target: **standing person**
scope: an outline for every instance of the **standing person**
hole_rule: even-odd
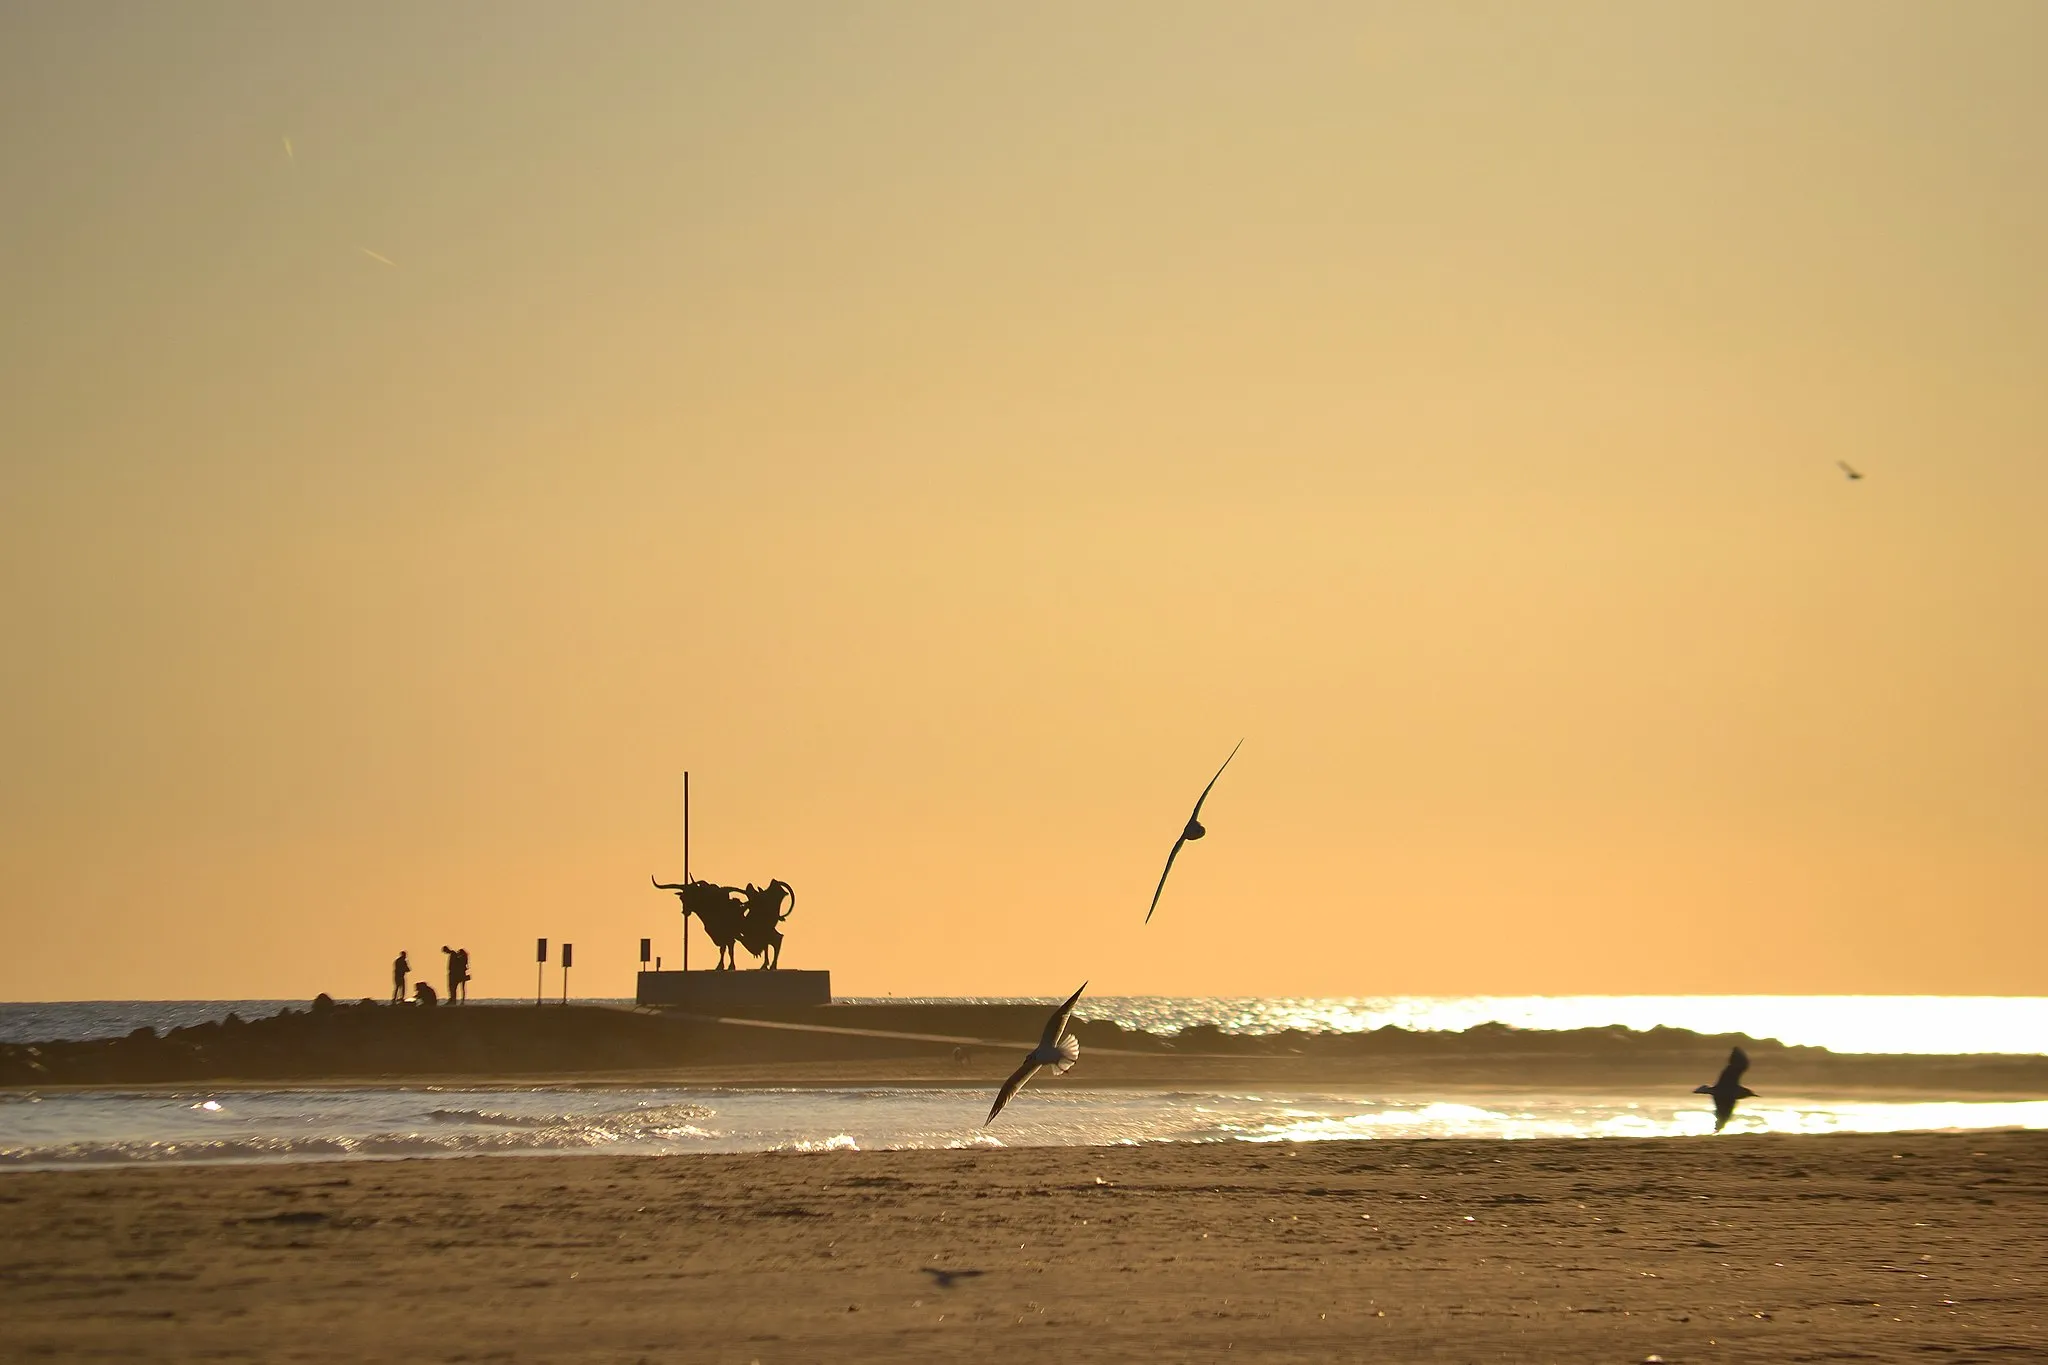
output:
[[[449,1004],[453,1004],[459,1001],[462,982],[465,978],[465,960],[466,955],[463,951],[444,945],[441,950],[447,957],[447,989],[446,998]]]
[[[403,949],[393,962],[393,979],[394,985],[392,1003],[403,1004],[406,1000],[406,984],[410,969],[407,953]]]
[[[470,981],[469,960],[467,948],[457,949],[456,956],[460,980],[462,1002],[466,1004],[468,996],[468,985]]]

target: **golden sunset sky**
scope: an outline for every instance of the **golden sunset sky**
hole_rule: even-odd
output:
[[[674,964],[681,851],[681,773],[694,772],[694,872],[797,887],[785,966],[830,967],[843,994],[1338,994],[1504,992],[2043,992],[2048,946],[2048,14],[2043,4],[525,4],[21,4],[0,12],[0,999],[384,995],[395,951],[438,976],[441,943],[470,947],[480,997],[530,990],[534,936],[577,942],[577,994],[626,995],[640,935]],[[1202,784],[1244,736],[1151,925],[1140,924],[1164,855]]]

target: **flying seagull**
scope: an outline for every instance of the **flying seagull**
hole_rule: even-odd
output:
[[[1852,481],[1860,480],[1865,476],[1845,461],[1837,460],[1838,467],[1842,469],[1848,479]]]
[[[949,1289],[955,1287],[955,1281],[984,1275],[984,1271],[977,1268],[950,1270],[929,1266],[921,1268],[922,1272],[933,1277],[936,1288]]]
[[[359,250],[366,256],[387,266],[395,267],[396,263],[389,258],[376,251],[364,246],[359,246]]]
[[[292,140],[289,135],[284,135],[283,140],[283,148],[288,164],[295,164],[295,155]]]
[[[1242,738],[1206,787],[1197,802],[1184,830],[1171,849],[1146,917],[1147,924],[1155,911],[1167,877],[1184,843],[1203,838],[1207,832],[1199,821],[1199,814],[1208,794],[1242,744]]]
[[[1748,1068],[1750,1062],[1741,1047],[1732,1048],[1727,1064],[1713,1085],[1698,1086],[1693,1093],[1711,1095],[1715,1101],[1715,1132],[1720,1132],[1731,1118],[1738,1099],[1755,1096],[1755,1092],[1740,1084],[1741,1078]]]
[[[1080,1052],[1078,1040],[1064,1035],[1071,1014],[1087,983],[1083,983],[1048,1020],[1039,1043],[1001,1087],[983,1127],[989,1126],[1012,1097],[1040,1067],[1053,1066],[1062,1075],[1076,1063]]]

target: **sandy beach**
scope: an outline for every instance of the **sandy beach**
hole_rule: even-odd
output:
[[[16,1359],[859,1361],[1004,1360],[2012,1360],[2048,1358],[2048,1133],[2001,1133],[1516,1142],[1403,1141],[725,1156],[492,1158],[11,1173],[0,1177],[0,1222],[7,1230],[0,1357]]]

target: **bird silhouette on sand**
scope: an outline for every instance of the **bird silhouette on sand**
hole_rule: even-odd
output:
[[[1147,924],[1156,908],[1168,875],[1181,848],[1188,842],[1202,839],[1207,831],[1199,821],[1200,811],[1209,793],[1242,744],[1242,738],[1204,789],[1182,833],[1171,849],[1146,917]]]
[[[1848,480],[1855,481],[1863,479],[1864,475],[1844,461],[1838,460],[1837,465],[1844,473]]]
[[[983,1125],[989,1126],[1012,1097],[1036,1071],[1045,1066],[1053,1066],[1062,1075],[1076,1063],[1080,1052],[1078,1040],[1064,1035],[1070,1016],[1087,985],[1086,981],[1056,1010],[1047,1022],[1039,1044],[1029,1053],[1023,1063],[1003,1084]]]
[[[922,1272],[932,1277],[937,1288],[950,1289],[955,1287],[955,1281],[984,1275],[984,1270],[975,1268],[951,1270],[927,1266],[921,1268]]]
[[[1748,1068],[1749,1060],[1741,1047],[1732,1048],[1727,1064],[1714,1084],[1697,1087],[1693,1093],[1711,1095],[1715,1106],[1715,1133],[1721,1132],[1732,1116],[1738,1099],[1755,1096],[1754,1092],[1741,1084],[1741,1078]]]

